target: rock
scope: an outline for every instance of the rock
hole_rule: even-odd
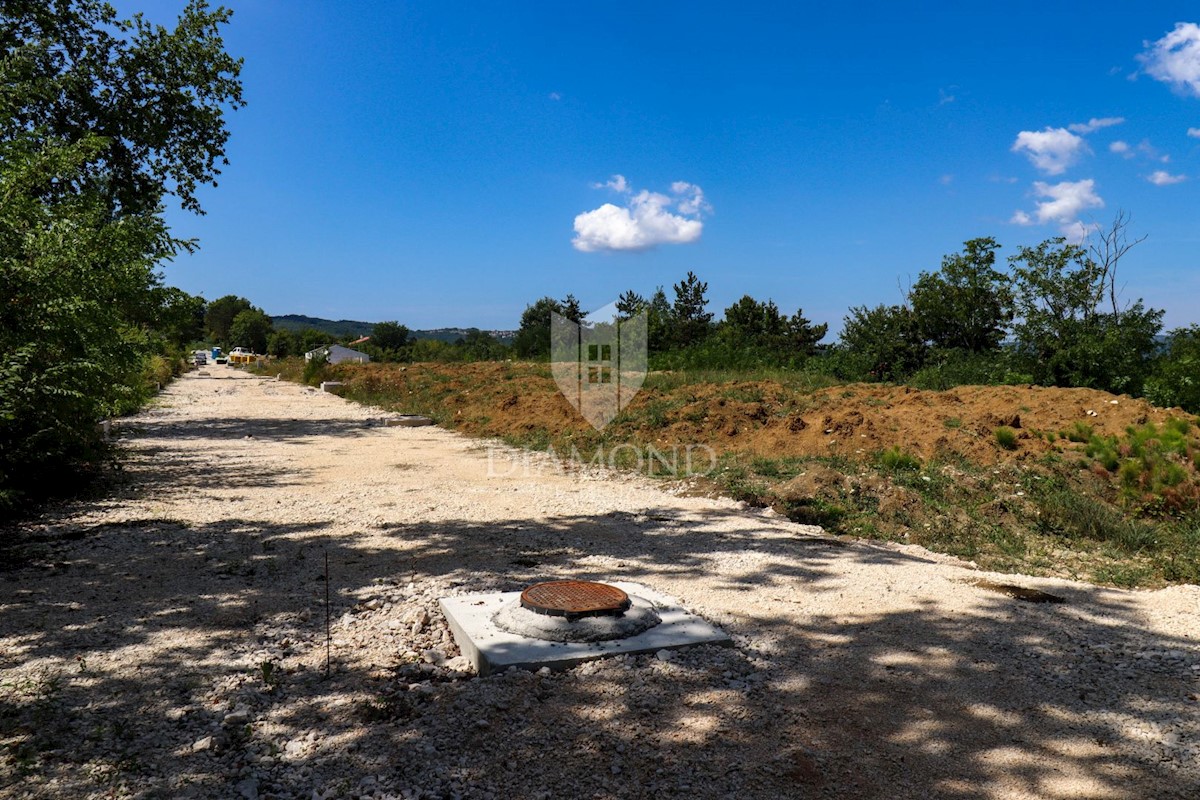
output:
[[[446,660],[445,653],[439,649],[433,648],[423,651],[422,655],[422,659],[428,664],[439,666],[443,665]]]
[[[243,706],[239,706],[233,711],[226,715],[223,721],[223,724],[230,727],[235,727],[249,724],[251,716],[249,710]]]
[[[847,479],[842,473],[821,465],[809,465],[804,473],[798,475],[775,489],[774,493],[781,500],[788,502],[802,502],[813,498],[830,499],[838,499],[847,489]]]
[[[211,736],[205,736],[195,741],[191,747],[192,752],[204,752],[210,750],[214,747],[214,738]]]
[[[656,657],[659,661],[666,662],[672,661],[675,657],[675,652],[668,650],[662,649],[656,652]]]
[[[248,778],[241,781],[236,784],[235,788],[239,795],[247,800],[257,800],[258,796],[258,781],[252,778]]]

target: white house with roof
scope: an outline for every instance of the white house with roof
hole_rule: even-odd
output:
[[[327,363],[334,364],[349,362],[366,363],[370,362],[370,356],[339,344],[333,344],[320,347],[305,353],[305,360],[310,361],[314,358],[324,358]]]

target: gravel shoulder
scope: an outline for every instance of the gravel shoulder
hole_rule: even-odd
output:
[[[383,427],[381,412],[308,389],[215,366],[171,384],[152,407],[118,426],[128,457],[122,484],[107,498],[67,504],[22,527],[0,571],[0,798],[155,797],[406,797],[535,798],[593,797],[1188,798],[1200,796],[1200,586],[1133,593],[1062,580],[991,574],[919,548],[847,542],[730,501],[684,496],[648,479],[568,469],[543,457],[434,428]],[[550,576],[646,583],[728,630],[738,646],[596,662],[554,674],[513,672],[481,679],[467,673],[435,604],[440,596],[513,589]],[[976,584],[980,579],[1050,592],[1065,602],[1031,604]],[[332,617],[331,674],[326,675],[325,599],[328,588]]]

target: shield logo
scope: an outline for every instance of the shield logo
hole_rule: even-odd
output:
[[[617,311],[615,303],[610,304],[589,314],[579,324],[554,312],[551,321],[551,369],[555,382],[572,406],[597,430],[603,429],[630,402],[642,386],[647,370],[647,315],[645,309],[630,317],[625,317]]]

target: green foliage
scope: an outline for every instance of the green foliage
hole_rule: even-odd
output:
[[[399,351],[408,344],[409,334],[409,329],[395,321],[385,321],[376,324],[373,329],[370,340],[371,345],[383,351]]]
[[[1004,426],[999,426],[994,431],[994,436],[995,440],[1000,447],[1009,450],[1015,450],[1018,446],[1018,436],[1016,431],[1010,427]]]
[[[5,3],[0,10],[0,38],[6,46],[0,60],[0,116],[0,283],[5,289],[0,328],[0,512],[31,490],[46,491],[62,484],[67,470],[93,463],[104,451],[96,430],[99,419],[135,407],[146,392],[146,381],[172,373],[182,341],[195,338],[196,298],[160,287],[154,265],[194,245],[171,237],[162,217],[162,198],[172,192],[185,208],[198,211],[195,188],[214,179],[227,136],[221,108],[241,105],[238,63],[225,54],[218,30],[229,13],[191,2],[173,32],[137,19],[121,23],[107,4],[81,0],[73,3]]]
[[[878,463],[882,468],[892,471],[915,471],[921,469],[922,461],[918,456],[907,452],[897,445],[880,453]]]
[[[255,308],[248,299],[234,295],[226,295],[209,303],[205,313],[205,329],[210,339],[215,343],[227,349],[237,345],[231,344],[231,330],[234,319],[241,313]]]
[[[1108,286],[1108,271],[1082,248],[1059,237],[1032,247],[1022,247],[1012,259],[1017,312],[1020,319],[1014,328],[1017,349],[1037,384],[1060,386],[1081,386],[1116,392],[1140,393],[1157,346],[1155,338],[1161,329],[1162,311],[1144,308],[1140,300],[1124,310],[1100,311]]]
[[[229,329],[228,342],[231,347],[244,347],[255,353],[262,354],[266,352],[269,339],[273,331],[271,319],[261,309],[253,308],[238,313],[234,318]]]
[[[1032,377],[1029,373],[1020,371],[1019,360],[1011,349],[1000,348],[992,352],[974,353],[961,350],[930,350],[926,357],[926,364],[907,378],[906,383],[918,388],[936,390],[944,390],[963,385],[1011,385],[1032,383]]]
[[[294,355],[298,355],[304,352],[299,349],[299,341],[295,332],[288,330],[274,330],[268,338],[266,351],[268,355],[278,358],[282,358]]]
[[[548,296],[542,298],[526,308],[522,315],[519,328],[514,338],[513,348],[515,353],[521,358],[545,359],[550,355],[552,315],[557,314],[577,323],[581,321],[583,315],[578,300],[572,295],[568,295],[562,302],[558,301]]]
[[[317,386],[327,379],[328,367],[327,361],[324,355],[318,354],[307,360],[306,358],[301,376],[301,381],[306,384],[312,386]]]
[[[909,294],[909,300],[923,339],[934,347],[979,354],[997,350],[1013,317],[1013,296],[1009,276],[995,269],[996,251],[1000,245],[992,238],[978,238],[965,242],[963,253],[945,256],[939,273],[922,273]]]
[[[780,357],[790,360],[800,360],[817,352],[817,344],[825,335],[828,328],[827,324],[814,325],[804,317],[801,309],[790,318],[780,313],[775,303],[769,300],[761,302],[747,295],[725,310],[724,320],[717,327],[717,337],[732,348],[744,348],[772,350]]]
[[[1159,426],[1152,422],[1139,426],[1130,426],[1123,437],[1090,436],[1084,454],[1106,470],[1119,476],[1123,494],[1126,500],[1150,511],[1160,510],[1169,511],[1192,510],[1200,499],[1200,487],[1196,470],[1200,468],[1200,434],[1188,420],[1174,418]]]
[[[1193,325],[1187,328],[1176,329],[1169,334],[1166,347],[1153,366],[1151,375],[1145,383],[1145,397],[1156,405],[1164,407],[1178,406],[1192,413],[1200,413],[1200,325]]]
[[[1072,539],[1085,539],[1110,543],[1127,553],[1135,554],[1160,548],[1163,542],[1159,529],[1153,524],[1131,518],[1118,512],[1101,502],[1082,493],[1065,489],[1059,489],[1040,495],[1036,501],[1039,509],[1038,524],[1042,530]]]
[[[854,307],[845,319],[841,340],[841,348],[848,358],[849,369],[860,374],[852,376],[881,381],[898,381],[911,374],[922,366],[927,355],[927,348],[921,336],[917,318],[908,306],[879,306],[874,308]]]
[[[689,271],[683,281],[674,285],[675,299],[671,308],[670,329],[670,339],[676,347],[686,347],[699,343],[711,333],[713,314],[707,311],[707,295],[708,284],[699,280],[693,272]]]

